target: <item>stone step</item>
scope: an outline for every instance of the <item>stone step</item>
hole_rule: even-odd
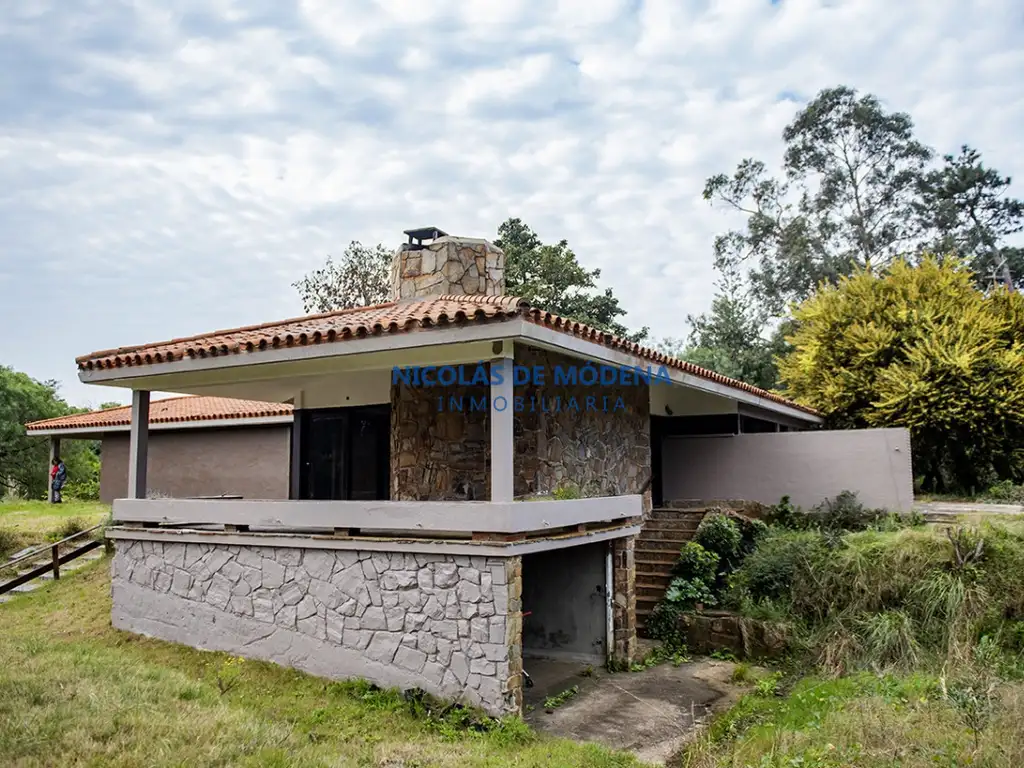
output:
[[[643,566],[645,569],[654,568],[661,568],[675,563],[679,556],[678,552],[674,550],[665,549],[643,550],[638,547],[635,552],[635,562],[637,567]]]
[[[636,586],[655,587],[666,588],[672,578],[668,568],[662,571],[636,571]]]
[[[656,517],[651,517],[645,522],[643,530],[654,529],[665,529],[689,531],[696,531],[699,526],[699,521],[694,519],[686,518]]]
[[[705,510],[691,511],[657,508],[652,510],[648,515],[648,519],[673,520],[689,520],[698,522],[707,514]]]
[[[654,538],[654,539],[642,537],[637,541],[636,550],[641,551],[672,550],[678,556],[679,550],[691,539],[683,538],[677,536],[673,538]]]
[[[635,588],[638,601],[641,597],[651,597],[658,601],[664,597],[665,597],[666,587],[649,586],[637,585]]]
[[[640,540],[653,540],[660,539],[683,540],[691,540],[694,536],[696,532],[696,528],[691,529],[679,527],[673,527],[661,526],[660,524],[656,526],[648,525],[641,530]]]

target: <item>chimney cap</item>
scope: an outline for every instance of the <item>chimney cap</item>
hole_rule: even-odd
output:
[[[409,237],[408,244],[421,245],[426,240],[434,240],[449,234],[436,227],[424,227],[406,230],[403,232]]]

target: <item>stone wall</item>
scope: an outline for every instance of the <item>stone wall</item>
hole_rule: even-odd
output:
[[[640,493],[651,471],[648,385],[599,387],[554,384],[554,368],[580,366],[583,362],[557,353],[516,345],[514,362],[518,366],[541,366],[546,373],[544,386],[525,383],[515,386],[514,440],[514,492],[516,496],[547,495],[564,486],[574,486],[586,497],[626,495]],[[391,497],[397,500],[488,500],[490,449],[488,386],[411,387],[400,382],[391,387]]]
[[[400,382],[391,386],[391,499],[396,500],[486,500],[490,498],[489,466],[490,444],[488,409],[489,386],[412,387]],[[482,404],[482,408],[474,408],[473,403]]]
[[[776,658],[784,655],[787,650],[787,637],[783,626],[751,619],[726,611],[709,611],[700,613],[692,612],[682,614],[679,618],[679,627],[685,639],[687,648],[695,653],[708,654],[718,651],[728,651],[740,658],[759,659]]]
[[[484,239],[458,238],[446,236],[416,249],[407,244],[400,247],[393,259],[391,277],[392,299],[399,300],[445,295],[504,295],[504,252]]]
[[[113,625],[118,628],[202,648],[267,660],[329,678],[363,678],[387,687],[419,688],[438,696],[468,702],[497,715],[521,710],[521,559],[338,550],[119,540],[112,565]]]
[[[515,365],[528,367],[541,366],[545,373],[545,385],[524,384],[515,386],[515,395],[522,398],[523,410],[515,416],[515,495],[549,494],[564,486],[576,486],[584,497],[616,496],[640,493],[649,475],[651,465],[650,446],[649,389],[646,384],[589,387],[582,385],[557,385],[554,381],[554,368],[581,367],[585,362],[558,353],[517,345],[515,349]]]

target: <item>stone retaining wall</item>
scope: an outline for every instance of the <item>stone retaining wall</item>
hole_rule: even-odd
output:
[[[740,658],[761,659],[779,657],[787,651],[786,631],[780,626],[747,618],[727,611],[707,611],[702,613],[688,612],[679,617],[679,627],[683,634],[688,649],[698,654],[708,654],[718,651],[728,651]]]
[[[521,589],[521,559],[359,551],[118,540],[112,567],[113,625],[117,628],[202,648],[263,659],[333,679],[363,678],[387,687],[419,688],[438,696],[468,702],[498,716],[521,710],[521,619],[518,614]]]

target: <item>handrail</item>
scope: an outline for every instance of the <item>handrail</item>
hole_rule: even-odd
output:
[[[39,555],[60,545],[91,532],[104,526],[103,522],[92,527],[76,533],[61,540],[53,543],[48,543],[29,553],[21,556],[16,559],[0,563],[0,568],[7,568],[23,561],[31,559]]]

